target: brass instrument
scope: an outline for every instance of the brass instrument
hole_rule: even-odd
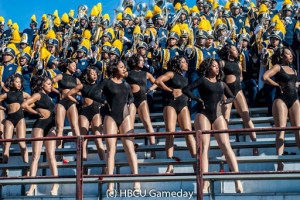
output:
[[[141,22],[140,29],[141,27],[141,33],[144,34],[146,29],[146,25],[144,17],[146,12],[148,9],[148,7],[146,3],[143,3],[141,2],[136,5],[136,9],[139,14]]]
[[[173,27],[176,23],[180,17],[181,15],[181,14],[185,11],[181,8],[173,17],[172,21],[170,22],[170,26]]]
[[[80,19],[84,17],[84,14],[85,16],[88,12],[88,6],[86,5],[80,5],[78,8],[78,13],[77,18],[79,22],[80,20]]]
[[[63,50],[64,50],[63,54],[63,58],[66,59],[67,55],[67,53],[69,46],[70,46],[74,30],[75,22],[73,19],[69,32],[70,33],[66,36],[68,37],[63,38],[65,39],[63,46]]]

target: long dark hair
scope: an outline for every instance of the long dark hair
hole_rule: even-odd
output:
[[[47,80],[51,80],[52,83],[52,81],[51,77],[47,76],[36,76],[38,77],[34,77],[31,81],[31,84],[32,88],[31,88],[33,93],[38,93],[42,91],[43,89],[43,85]]]
[[[185,59],[187,62],[188,60],[185,56],[181,55],[173,57],[168,63],[167,66],[168,71],[172,71],[182,75],[183,74],[183,70],[181,68],[181,62],[180,64],[181,59]]]
[[[223,46],[218,52],[218,54],[220,58],[221,59],[225,61],[229,61],[229,59],[231,47],[235,47],[235,46],[231,44],[227,44]],[[237,62],[239,60],[238,57],[235,61]]]
[[[208,74],[213,62],[214,62],[214,61],[218,63],[219,67],[219,73],[216,78],[218,81],[222,80],[223,76],[223,71],[221,70],[219,61],[213,58],[209,58],[205,59],[200,65],[200,67],[201,68],[197,69],[197,71],[199,75],[204,77],[208,77]]]
[[[127,64],[130,70],[133,70],[138,64],[140,57],[142,57],[144,59],[142,55],[138,54],[134,54],[133,56],[128,59]]]
[[[17,73],[15,74],[14,74],[9,77],[8,78],[5,83],[5,87],[6,87],[10,90],[14,89],[13,86],[13,82],[16,80],[14,79],[20,78],[21,82],[21,86],[20,90],[23,90],[23,86],[24,80],[22,76],[23,75],[21,75]]]
[[[68,58],[70,59],[64,59],[60,60],[60,65],[59,63],[58,69],[64,73],[67,71],[68,67],[71,63],[76,62],[76,60],[72,58]]]
[[[117,71],[118,67],[116,66],[121,62],[123,61],[118,58],[117,59],[111,60],[109,62],[107,68],[107,74],[109,78],[112,78]]]
[[[295,57],[295,55],[293,50],[289,47],[284,46],[280,48],[277,48],[271,58],[271,62],[273,64],[271,65],[282,64],[284,52],[286,50],[290,50],[293,56],[294,59]]]
[[[89,82],[88,78],[90,73],[92,70],[96,71],[98,79],[100,75],[100,73],[99,69],[94,66],[89,66],[84,72],[82,76],[81,81],[84,83],[89,83]]]

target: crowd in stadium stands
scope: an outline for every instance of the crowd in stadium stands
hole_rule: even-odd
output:
[[[118,133],[122,134],[133,133],[136,113],[142,122],[147,133],[155,132],[151,124],[150,113],[153,109],[153,95],[160,90],[163,107],[163,115],[166,131],[175,132],[177,121],[181,131],[227,129],[231,109],[233,104],[242,119],[244,126],[248,128],[255,128],[249,114],[249,107],[265,105],[268,109],[268,116],[273,115],[275,127],[285,127],[288,116],[292,126],[300,126],[300,108],[298,98],[298,87],[300,59],[300,14],[297,1],[285,0],[280,10],[275,10],[277,1],[271,0],[244,1],[243,5],[237,0],[228,0],[224,6],[213,0],[197,0],[192,8],[187,7],[185,0],[164,1],[157,0],[151,5],[141,3],[134,5],[132,0],[123,0],[123,10],[116,10],[114,20],[104,13],[100,2],[89,10],[86,5],[80,5],[76,14],[73,9],[59,17],[57,9],[53,14],[44,14],[41,20],[37,20],[35,15],[31,16],[30,28],[20,31],[17,23],[0,17],[0,78],[1,82],[0,107],[0,126],[1,138],[11,139],[15,128],[18,139],[26,137],[26,119],[34,119],[32,137],[62,136],[65,124],[69,123],[73,136],[86,135],[90,131],[96,135]],[[107,138],[105,149],[101,139],[95,140],[100,160],[106,160],[107,166],[102,169],[104,174],[112,175],[114,171],[117,138]],[[238,172],[237,160],[231,147],[228,133],[214,135],[232,171]],[[55,156],[55,148],[62,148],[63,141],[50,141],[45,141],[47,159],[53,176],[58,176],[57,161],[63,161],[63,156]],[[134,138],[121,138],[132,174],[138,174],[138,166]],[[28,171],[28,176],[36,176],[43,142],[34,140],[32,147],[31,167]],[[203,171],[208,172],[210,135],[203,135]],[[165,149],[167,158],[174,159],[174,135],[166,136]],[[276,153],[281,156],[284,151],[284,131],[276,132]],[[196,157],[196,144],[194,135],[186,135],[186,141],[191,157]],[[29,163],[28,149],[25,142],[19,142],[23,163]],[[3,146],[2,163],[8,163],[11,143],[5,142]],[[235,183],[237,193],[243,192],[242,184],[238,179]],[[88,158],[87,141],[84,141],[83,160]],[[32,184],[26,194],[32,196],[38,185]],[[59,185],[54,183],[50,195],[57,195]],[[297,146],[300,147],[300,131],[294,133]],[[141,192],[141,184],[135,181],[133,187],[136,192]],[[114,183],[108,183],[108,193],[114,193]],[[173,165],[169,165],[165,173],[174,173]],[[256,141],[256,133],[250,132],[251,141]],[[204,181],[204,192],[208,191],[209,183]],[[150,144],[155,145],[155,136],[150,136]],[[278,163],[278,170],[284,170],[284,163]],[[259,150],[253,147],[253,155],[259,155]],[[8,176],[8,170],[3,170],[2,176]],[[154,150],[150,157],[157,157]],[[190,121],[194,119],[194,128]]]

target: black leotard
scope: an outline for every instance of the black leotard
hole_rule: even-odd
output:
[[[67,89],[71,89],[76,87],[77,85],[77,81],[76,77],[73,76],[65,73],[63,74],[62,75],[62,80],[58,81],[58,85],[60,90]],[[66,98],[59,100],[59,104],[60,104],[64,107],[66,111],[75,103],[71,101]]]
[[[82,108],[80,115],[84,116],[89,120],[87,121],[91,122],[94,116],[98,114],[100,114],[100,103],[93,101],[94,102],[90,105]],[[81,91],[82,95],[82,97],[86,98],[90,98],[89,94],[92,94],[94,90],[95,91],[97,84],[93,84],[83,83],[83,87]]]
[[[297,80],[297,76],[294,72],[294,74],[290,74],[286,73],[282,67],[283,66],[280,66],[280,70],[275,76],[275,78],[276,82],[281,83],[283,84],[282,89],[283,93],[281,93],[281,91],[278,87],[276,90],[276,95],[275,99],[280,99],[285,103],[288,108],[291,108],[295,101],[296,102],[298,99],[298,95],[296,85]]]
[[[130,85],[135,84],[139,86],[140,88],[141,89],[137,92],[133,93],[134,99],[134,103],[137,109],[141,103],[146,100],[147,100],[146,89],[147,91],[147,72],[140,70],[141,71],[132,70],[128,72],[128,76],[126,79],[126,80]]]
[[[39,108],[47,110],[51,113],[49,117],[45,119],[41,118],[37,119],[34,124],[33,127],[34,128],[39,128],[44,130],[44,136],[46,136],[50,130],[51,128],[55,127],[55,117],[54,110],[55,106],[52,100],[47,94],[40,92],[41,98],[36,102],[35,103],[35,108],[37,109]]]
[[[22,104],[24,100],[23,95],[23,91],[17,90],[12,90],[7,93],[7,97],[5,101],[6,101],[7,104],[17,103]]]
[[[168,93],[166,96],[166,101],[164,106],[170,106],[174,108],[177,114],[179,114],[182,109],[186,106],[187,106],[188,97],[186,95],[182,94],[181,96],[174,98],[173,94],[172,93]],[[188,79],[183,76],[182,75],[175,72],[173,72],[174,74],[173,78],[166,82],[166,85],[171,88],[174,89],[183,89],[188,83]]]
[[[223,68],[224,73],[226,76],[229,75],[234,75],[236,79],[235,81],[231,83],[227,83],[228,86],[233,94],[236,96],[237,94],[241,89],[241,85],[240,78],[241,72],[239,67],[239,63],[235,61],[225,61],[224,60],[225,64]]]
[[[227,97],[226,103],[229,103],[233,101],[234,97],[227,85],[223,82],[218,81],[216,82],[212,82],[207,79],[208,78],[202,77],[197,80],[183,89],[183,92],[189,97],[194,100],[201,103],[200,98],[200,97],[196,96],[194,96],[192,92],[196,87],[198,90],[200,95],[202,100],[204,103],[205,108],[199,107],[197,112],[202,114],[206,116],[210,122],[212,125],[216,119],[220,116],[222,115],[221,108],[221,102],[223,98],[224,94],[224,90]]]
[[[6,103],[9,104],[17,103],[20,104],[20,106],[19,110],[13,113],[8,113],[6,119],[7,120],[11,122],[14,126],[16,126],[20,120],[24,118],[24,114],[22,109],[21,108],[21,104],[24,102],[23,93],[23,91],[17,90],[12,90],[7,93]]]
[[[59,89],[71,89],[76,87],[77,86],[77,82],[76,77],[73,76],[69,74],[63,73],[62,75],[62,79],[59,81],[58,82]]]
[[[105,103],[105,101],[103,97],[103,95],[105,96],[109,107],[109,110],[107,115],[111,116],[115,121],[118,127],[122,124],[123,120],[129,115],[129,111],[128,104],[133,103],[134,99],[131,90],[130,86],[127,82],[123,81],[122,83],[116,83],[110,79],[105,79],[98,85],[97,86],[97,90],[93,91],[89,96],[96,101],[101,103]]]

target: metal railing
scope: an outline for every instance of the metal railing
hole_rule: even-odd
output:
[[[248,128],[244,129],[216,130],[191,131],[173,132],[158,132],[154,133],[132,134],[118,134],[96,135],[73,136],[53,137],[32,138],[12,139],[0,139],[0,143],[5,142],[10,142],[15,143],[23,141],[27,142],[38,141],[54,140],[75,141],[76,143],[76,200],[83,200],[83,182],[84,178],[92,177],[97,178],[100,182],[106,177],[116,177],[116,182],[118,177],[128,177],[151,176],[181,176],[184,174],[173,174],[169,175],[163,174],[125,174],[103,175],[83,175],[83,170],[82,149],[83,141],[86,139],[90,140],[100,138],[111,138],[136,137],[134,138],[149,136],[155,136],[160,137],[169,135],[180,136],[178,135],[184,136],[182,135],[192,134],[196,135],[197,152],[196,159],[196,173],[185,174],[188,175],[196,175],[197,191],[197,200],[203,200],[203,174],[201,166],[202,160],[202,134],[236,133],[254,132],[275,131],[285,131],[300,130],[300,127],[283,127],[281,128],[256,128],[252,129]],[[57,177],[53,176],[40,176],[38,177],[17,177],[17,179],[23,179],[21,180],[32,179],[46,179],[50,180],[49,182],[45,181],[42,183],[52,183],[51,179],[59,178],[63,179],[71,178],[74,176],[61,176]],[[207,175],[222,175],[224,178],[224,175],[237,175],[236,177],[226,178],[232,180],[242,177],[239,175],[248,174],[259,174],[256,172],[231,172],[229,173],[204,173]],[[0,177],[0,183],[2,179],[3,180],[16,179],[16,177]],[[268,174],[273,174],[275,173],[282,174],[285,172],[277,172],[269,171],[263,173]],[[289,173],[300,173],[300,171],[290,171]],[[21,185],[26,183],[22,182]],[[248,179],[252,179],[249,176]]]

